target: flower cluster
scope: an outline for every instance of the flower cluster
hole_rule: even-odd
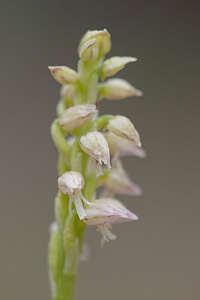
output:
[[[110,232],[111,224],[138,219],[136,215],[132,213],[118,200],[114,198],[115,194],[136,196],[142,194],[139,186],[131,180],[122,166],[120,158],[126,155],[131,155],[141,157],[145,157],[145,152],[141,147],[141,142],[139,134],[134,125],[127,117],[119,115],[105,115],[98,117],[98,102],[103,99],[118,100],[133,96],[141,96],[142,92],[123,79],[115,78],[104,81],[105,79],[114,75],[129,63],[137,61],[135,57],[112,57],[105,60],[105,56],[111,48],[111,41],[109,32],[105,29],[97,31],[88,31],[81,39],[78,50],[80,59],[78,63],[77,71],[65,66],[50,66],[49,70],[56,81],[62,85],[60,94],[61,98],[57,106],[58,119],[52,124],[52,136],[60,154],[58,186],[61,193],[67,195],[66,200],[69,215],[77,212],[79,219],[89,225],[96,225],[103,236],[103,241],[113,240],[116,236]],[[97,187],[104,187],[99,199],[96,195]],[[62,210],[57,215],[62,215]]]
[[[122,166],[121,157],[129,155],[141,157],[145,157],[145,152],[141,147],[141,142],[139,134],[131,120],[124,116],[111,114],[99,116],[99,102],[104,99],[113,100],[118,100],[133,96],[141,96],[142,92],[123,79],[116,78],[108,79],[130,63],[138,60],[133,57],[121,57],[117,56],[105,59],[105,56],[111,48],[110,35],[106,29],[97,31],[89,31],[82,37],[78,49],[79,58],[77,71],[65,66],[51,66],[49,69],[53,77],[61,85],[60,99],[57,105],[57,118],[53,122],[51,128],[51,135],[59,153],[58,168],[58,191],[55,201],[55,221],[50,228],[50,236],[48,262],[50,283],[53,299],[65,299],[72,300],[77,269],[79,261],[87,256],[84,249],[88,248],[83,244],[86,225],[95,226],[102,235],[101,245],[106,241],[113,240],[117,237],[110,231],[113,224],[135,220],[139,220],[137,216],[129,210],[116,198],[116,194],[120,195],[139,196],[142,192],[140,187],[132,181]]]

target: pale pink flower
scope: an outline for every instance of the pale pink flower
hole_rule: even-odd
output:
[[[100,178],[99,182],[99,186],[104,186],[106,187],[106,191],[104,191],[104,195],[109,196],[114,196],[114,194],[128,195],[131,196],[139,196],[143,193],[141,189],[137,184],[130,180],[129,176],[128,176],[127,172],[122,169],[117,168],[113,168],[107,172]]]
[[[118,200],[110,198],[101,198],[91,202],[92,205],[88,206],[86,205],[85,211],[86,215],[83,220],[86,224],[91,225],[95,225],[97,226],[97,230],[101,232],[103,236],[103,238],[101,242],[103,245],[104,241],[107,241],[116,239],[116,236],[110,231],[111,225],[112,224],[125,222],[133,220],[138,220],[138,218],[135,214],[131,212]]]
[[[131,155],[143,158],[147,155],[146,154],[145,150],[137,146],[136,145],[133,141],[126,139],[123,138],[117,135],[110,132],[105,132],[104,135],[108,143],[110,152],[114,157],[116,159],[121,156],[124,156]]]

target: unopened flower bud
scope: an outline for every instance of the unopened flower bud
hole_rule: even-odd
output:
[[[68,131],[71,131],[76,129],[88,122],[89,119],[97,112],[97,108],[96,105],[90,104],[85,104],[81,105],[73,106],[64,111],[60,120],[60,124],[62,128]]]
[[[124,68],[127,63],[133,62],[137,61],[137,59],[133,57],[121,57],[115,56],[117,57],[112,57],[104,61],[102,68],[102,80],[104,80],[106,78],[114,75],[119,71]]]
[[[122,169],[112,168],[114,169],[109,170],[99,181],[99,186],[105,186],[107,190],[106,192],[108,192],[106,194],[110,196],[116,194],[126,195],[133,196],[137,196],[141,195],[142,191],[140,187],[138,185],[131,181],[127,173]]]
[[[95,200],[91,202],[92,205],[85,208],[86,215],[83,221],[87,224],[90,225],[94,225],[98,226],[98,230],[103,234],[102,245],[105,241],[114,240],[117,236],[113,235],[109,229],[111,228],[111,224],[125,222],[133,220],[138,220],[138,217],[127,209],[121,202],[115,199],[109,198],[100,198],[102,199]]]
[[[132,96],[141,96],[142,94],[142,92],[134,87],[129,83],[125,80],[116,78],[117,79],[110,79],[103,83],[99,84],[99,98],[100,100],[104,98],[106,98],[110,100],[118,100]]]
[[[99,51],[96,41],[97,41],[96,37],[95,39],[88,40],[84,43],[82,45],[80,48],[79,54],[80,58],[84,61],[88,61],[94,59],[96,59],[98,57]]]
[[[67,85],[63,85],[61,88],[60,93],[61,99],[64,99],[62,100],[67,101],[72,100],[75,94],[75,85],[73,84],[65,84]]]
[[[72,213],[72,203],[74,202],[78,215],[80,219],[83,219],[86,214],[81,201],[82,199],[84,203],[91,204],[85,198],[82,193],[82,190],[84,186],[84,179],[81,173],[72,171],[70,171],[65,173],[60,177],[58,179],[58,184],[60,191],[64,193],[64,194],[68,194],[69,198],[69,211],[71,215]]]
[[[111,168],[110,163],[110,156],[108,144],[103,134],[97,131],[93,131],[88,133],[84,136],[81,137],[80,142],[80,146],[84,152],[86,152],[91,158],[95,160],[98,165],[101,166],[103,162],[109,168]]]
[[[90,40],[95,39],[96,39],[96,44],[98,45],[99,51],[103,54],[105,54],[110,51],[111,47],[111,43],[110,36],[109,32],[105,29],[103,30],[96,30],[90,31],[90,30],[86,32],[86,33],[82,38],[79,45],[79,46],[78,50],[80,54],[80,52],[84,43]]]
[[[133,141],[138,147],[141,147],[141,143],[139,134],[135,128],[133,124],[127,117],[119,115],[117,115],[107,123],[107,127],[109,131],[119,136],[120,137]]]
[[[51,73],[55,80],[59,82],[59,83],[63,85],[76,82],[79,78],[79,74],[77,72],[70,68],[65,66],[50,66],[49,69]]]
[[[105,132],[104,135],[108,143],[110,152],[114,157],[116,159],[121,156],[131,155],[143,158],[146,156],[146,152],[141,148],[137,146],[136,145],[133,141],[126,139],[125,139],[110,132]]]

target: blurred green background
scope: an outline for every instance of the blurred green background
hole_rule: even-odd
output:
[[[140,221],[113,227],[118,236],[117,240],[100,249],[100,235],[95,232],[95,228],[88,228],[87,240],[91,250],[90,263],[81,263],[75,299],[101,299],[180,300],[200,300],[200,265],[199,170],[199,66],[199,12],[200,6],[198,1],[105,1],[53,1],[1,1],[0,21],[1,43],[0,51],[1,63],[0,81],[1,119],[0,131],[1,135],[0,244],[0,274],[1,300],[44,300],[50,299],[46,262],[48,235],[48,226],[52,222],[54,199],[57,189],[57,177],[56,170],[57,154],[49,133],[50,124],[55,117],[55,107],[59,97],[59,86],[52,78],[47,68],[48,65],[66,65],[75,69],[78,58],[77,47],[80,39],[86,30],[107,28],[112,36],[113,49],[109,55],[131,55],[139,58],[138,62],[127,66],[118,76],[127,79],[135,86],[145,92],[143,98],[130,98],[120,102],[103,101],[100,105],[100,113],[123,114],[131,118],[141,134],[143,145],[148,155],[146,159],[126,158],[123,161],[132,178],[143,188],[145,194],[141,198],[119,197],[126,205],[140,217]]]

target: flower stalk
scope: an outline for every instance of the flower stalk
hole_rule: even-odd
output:
[[[135,155],[143,158],[145,153],[141,146],[140,137],[132,122],[128,118],[121,116],[105,115],[98,117],[98,101],[106,98],[110,100],[117,100],[132,96],[142,96],[141,92],[124,80],[120,79],[110,79],[104,82],[103,80],[115,74],[131,62],[138,60],[131,57],[115,57],[105,60],[105,56],[111,48],[110,34],[105,30],[88,31],[81,39],[78,50],[79,56],[77,71],[65,66],[54,66],[48,67],[54,79],[62,85],[60,94],[61,98],[57,105],[57,117],[53,122],[51,128],[51,135],[59,154],[58,163],[58,192],[55,198],[55,220],[50,227],[50,236],[48,252],[48,266],[52,300],[73,300],[78,267],[82,254],[86,226],[94,225],[102,235],[102,246],[105,241],[113,240],[117,237],[110,231],[113,224],[139,219],[136,215],[131,212],[118,200],[114,199],[115,194],[136,196],[141,193],[140,188],[130,180],[127,174],[121,167],[120,157],[126,155]],[[106,196],[98,198],[98,193],[97,189],[100,185],[106,188]],[[113,163],[109,163],[111,154],[113,158]]]

